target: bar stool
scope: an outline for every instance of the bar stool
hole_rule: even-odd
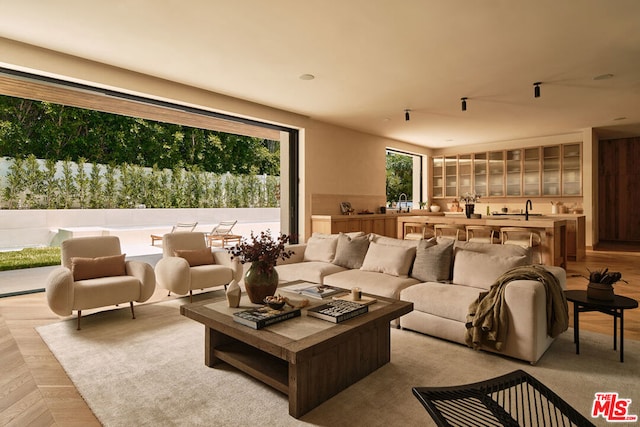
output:
[[[434,231],[432,227],[428,224],[424,223],[404,223],[404,240],[419,240],[432,237],[434,236]]]
[[[453,239],[456,240],[464,240],[466,232],[465,226],[457,224],[434,224],[434,231],[436,238],[440,237]]]
[[[466,241],[471,242],[480,243],[497,244],[501,243],[499,230],[495,227],[483,225],[466,225]]]
[[[520,246],[526,248],[533,248],[533,250],[537,249],[539,256],[539,264],[542,264],[541,236],[538,230],[524,227],[501,227],[500,230],[502,244],[511,244]]]

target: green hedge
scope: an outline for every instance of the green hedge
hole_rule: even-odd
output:
[[[203,171],[196,167],[188,168],[176,167],[172,169],[146,168],[126,163],[118,166],[86,163],[82,158],[77,162],[67,161],[41,160],[31,155],[25,158],[2,158],[6,171],[0,179],[0,205],[7,209],[58,209],[81,208],[103,209],[116,208],[133,208],[143,205],[149,208],[231,208],[280,207],[280,177],[264,175],[245,175],[219,174]]]

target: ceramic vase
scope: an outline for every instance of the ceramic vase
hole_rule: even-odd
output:
[[[239,307],[241,296],[241,289],[239,285],[235,279],[227,286],[226,295],[229,307],[234,308]]]
[[[264,298],[268,296],[273,296],[277,288],[279,278],[277,272],[273,266],[262,262],[253,262],[245,274],[244,281],[247,294],[252,303],[260,304],[264,304]]]
[[[613,286],[608,284],[589,282],[587,290],[587,298],[599,300],[604,301],[614,301],[614,293]]]
[[[474,213],[475,204],[471,204],[465,204],[465,213],[467,218],[469,218],[472,216],[470,215]]]

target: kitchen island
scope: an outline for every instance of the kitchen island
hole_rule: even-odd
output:
[[[381,214],[377,213],[367,214],[359,214],[355,213],[350,215],[311,215],[312,234],[316,232],[321,233],[332,234],[363,231],[365,233],[373,233],[394,238],[402,235],[397,234],[397,219],[407,217],[414,217],[415,213],[393,213]],[[429,217],[436,216],[440,218],[445,218],[443,213],[425,213],[420,213],[420,217]]]
[[[538,231],[541,237],[541,252],[543,264],[559,266],[565,268],[568,257],[567,250],[567,222],[564,218],[548,216],[541,216],[529,215],[529,221],[525,220],[525,216],[513,215],[488,216],[477,219],[468,218],[463,214],[458,215],[432,216],[416,215],[418,216],[404,215],[397,217],[397,238],[404,238],[405,223],[434,225],[435,224],[478,225],[486,225],[498,228],[503,227],[519,227],[530,228]]]

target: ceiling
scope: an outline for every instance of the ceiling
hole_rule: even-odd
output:
[[[87,3],[83,0],[0,0],[0,36],[304,115],[314,119],[433,148],[573,133],[589,127],[598,128],[603,137],[640,136],[640,0],[538,0],[534,1],[488,0],[482,1],[398,0],[119,0]],[[540,81],[541,96],[535,99],[533,83]],[[461,97],[467,97],[467,111],[461,111]],[[313,74],[314,80],[299,79],[302,74]],[[410,121],[405,121],[404,109],[410,109]],[[611,79],[593,79],[611,73]]]

